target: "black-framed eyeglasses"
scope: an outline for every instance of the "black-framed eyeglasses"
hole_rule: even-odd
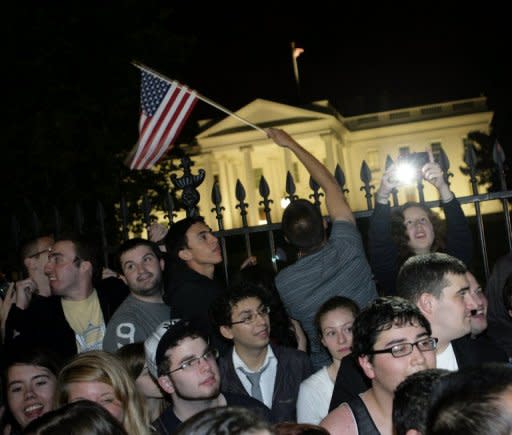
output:
[[[175,369],[169,371],[167,374],[168,375],[180,370],[188,371],[193,368],[198,366],[201,360],[210,361],[214,360],[219,357],[219,353],[217,349],[207,349],[204,354],[198,357],[195,357],[183,362],[180,366]]]
[[[253,311],[244,313],[242,319],[238,321],[231,322],[231,325],[242,324],[250,324],[254,322],[256,320],[257,316],[259,316],[263,317],[269,315],[270,311],[270,307],[268,306],[262,306],[255,312]]]
[[[388,353],[391,353],[393,357],[398,358],[404,357],[412,353],[414,345],[422,352],[432,351],[437,348],[438,338],[432,337],[427,337],[429,338],[424,338],[413,343],[400,343],[388,348],[380,350],[373,350],[365,353],[368,355]]]
[[[33,254],[27,256],[27,258],[36,258],[40,256],[40,255],[44,253],[48,253],[48,255],[51,251],[51,246]]]

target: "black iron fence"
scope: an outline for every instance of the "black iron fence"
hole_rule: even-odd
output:
[[[17,256],[21,240],[31,234],[35,236],[41,234],[43,229],[58,236],[64,227],[73,227],[74,232],[83,233],[93,227],[102,247],[104,264],[110,266],[111,256],[119,242],[128,238],[134,221],[128,212],[128,205],[123,198],[109,210],[116,216],[107,216],[103,205],[99,200],[94,206],[89,203],[87,213],[84,205],[77,202],[72,216],[63,216],[55,206],[51,213],[39,214],[34,210],[22,218],[13,214],[10,218],[10,226],[3,237],[2,264],[12,271],[21,271],[21,265]],[[271,213],[273,202],[267,181],[262,176],[259,183],[260,206],[266,216],[266,225],[249,226],[247,216],[246,190],[242,183],[238,180],[235,188],[236,208],[241,217],[242,226],[234,229],[224,229],[224,208],[218,184],[214,184],[211,194],[212,206],[210,210],[218,223],[214,230],[222,243],[225,277],[228,282],[230,266],[238,264],[243,258],[257,253],[259,261],[270,265],[277,271],[286,252],[285,244],[280,231],[280,224],[272,222]],[[464,160],[469,169],[469,178],[472,188],[472,195],[458,198],[461,204],[474,204],[475,216],[470,222],[478,239],[475,272],[482,279],[487,279],[493,260],[512,249],[512,229],[509,210],[509,201],[512,196],[512,190],[507,190],[504,173],[504,155],[500,148],[495,148],[493,156],[500,182],[501,191],[479,195],[477,185],[476,154],[472,145],[467,145]],[[191,170],[191,160],[187,157],[182,157],[182,176],[172,175],[171,179],[176,188],[181,191],[181,206],[189,216],[199,214],[198,205],[200,198],[197,188],[205,178],[205,172],[201,169],[194,175]],[[360,189],[365,194],[367,209],[354,213],[364,240],[366,235],[367,219],[372,213],[375,187],[372,183],[372,173],[364,160],[361,165],[360,178],[363,184]],[[175,200],[169,192],[158,207],[164,210],[170,226],[176,216]],[[144,225],[149,226],[152,219],[152,211],[157,204],[145,195],[140,202]],[[495,200],[501,201],[501,212],[492,216],[484,216],[480,204]],[[309,198],[320,209],[323,194],[314,180],[310,178],[309,185],[311,192]],[[295,181],[289,172],[285,181],[285,190],[290,201],[297,199]],[[440,207],[439,201],[425,201],[421,179],[416,186],[419,200],[431,207]],[[449,171],[450,164],[445,153],[441,150],[438,160],[446,175],[448,182],[451,175]],[[337,165],[334,176],[345,192],[345,177],[341,168]],[[392,193],[392,206],[399,206],[398,191]],[[392,162],[389,156],[386,160],[386,169]],[[486,238],[486,232],[490,232],[491,236]]]

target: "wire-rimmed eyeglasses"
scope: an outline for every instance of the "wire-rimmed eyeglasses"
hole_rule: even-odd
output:
[[[413,343],[400,343],[388,348],[380,350],[373,350],[365,353],[368,355],[388,353],[391,353],[393,357],[398,358],[406,356],[412,353],[414,345],[422,352],[432,351],[437,348],[438,338],[432,337],[428,337],[417,341]]]
[[[167,376],[177,371],[182,370],[188,371],[193,368],[198,366],[201,360],[211,361],[219,357],[219,353],[217,349],[207,349],[201,356],[197,357],[189,358],[191,359],[185,361],[175,369],[168,371]]]
[[[250,324],[254,322],[256,320],[257,316],[259,316],[263,317],[269,315],[270,311],[270,307],[268,306],[261,306],[256,312],[252,311],[244,313],[242,318],[238,321],[231,322],[231,325],[242,324]]]

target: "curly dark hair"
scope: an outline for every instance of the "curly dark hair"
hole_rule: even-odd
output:
[[[433,243],[430,249],[430,252],[445,252],[446,242],[445,244],[446,227],[445,222],[440,218],[438,214],[433,212],[430,208],[423,204],[414,202],[408,202],[392,212],[391,217],[391,234],[394,242],[398,248],[399,254],[399,265],[403,264],[409,257],[415,255],[408,245],[409,240],[404,223],[404,211],[409,208],[414,207],[420,208],[426,212],[429,219],[432,224],[434,232],[434,238]]]

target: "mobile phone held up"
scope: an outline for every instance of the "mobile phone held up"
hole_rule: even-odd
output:
[[[421,169],[425,164],[429,162],[429,156],[428,152],[414,152],[398,157],[394,177],[396,179],[402,184],[412,184],[421,178]]]

